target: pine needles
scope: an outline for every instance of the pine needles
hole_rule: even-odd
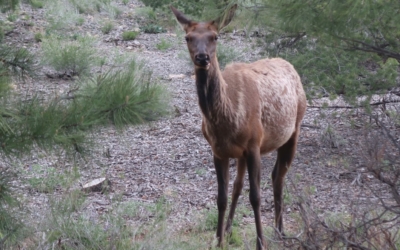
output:
[[[165,88],[151,81],[151,72],[145,69],[144,64],[135,62],[137,60],[131,60],[125,68],[117,69],[112,69],[82,84],[81,90],[76,93],[80,96],[84,96],[86,98],[80,98],[78,105],[88,112],[89,120],[103,124],[108,121],[119,127],[129,124],[139,124],[145,122],[154,120],[166,113],[165,107],[168,99],[165,94]]]
[[[45,149],[51,149],[56,145],[66,149],[72,149],[82,154],[87,145],[91,143],[87,136],[88,130],[96,126],[112,124],[118,127],[135,124],[139,124],[154,120],[167,113],[167,99],[165,89],[151,78],[151,72],[145,69],[143,64],[138,63],[133,59],[123,68],[116,68],[80,83],[64,96],[55,97],[46,101],[37,96],[25,101],[7,99],[8,103],[13,102],[7,109],[0,110],[3,114],[0,121],[1,152],[8,154],[18,154],[22,152],[28,152],[35,146]]]

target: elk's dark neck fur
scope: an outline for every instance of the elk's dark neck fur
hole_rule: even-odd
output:
[[[203,114],[207,120],[215,120],[222,115],[222,116],[227,115],[228,107],[228,100],[225,89],[226,88],[226,84],[220,72],[218,62],[216,58],[211,62],[209,69],[200,68],[196,68],[195,72],[196,76],[196,84],[200,107]]]

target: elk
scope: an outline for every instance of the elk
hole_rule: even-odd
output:
[[[238,5],[233,5],[224,16],[209,22],[196,22],[189,19],[182,13],[171,5],[171,9],[186,33],[185,38],[189,52],[195,68],[196,84],[199,105],[202,113],[202,132],[212,149],[218,185],[217,205],[218,209],[218,221],[216,234],[219,247],[223,247],[225,231],[230,234],[235,210],[243,185],[246,168],[248,172],[250,190],[249,197],[254,214],[257,237],[257,249],[263,249],[265,242],[263,238],[260,210],[260,193],[261,155],[272,151],[277,150],[277,159],[272,174],[275,215],[275,225],[278,231],[283,235],[283,225],[282,216],[283,206],[282,195],[285,176],[291,164],[295,154],[300,129],[300,125],[306,110],[306,98],[299,75],[290,63],[280,58],[265,59],[250,63],[234,63],[227,66],[223,72],[220,70],[216,54],[217,41],[220,30],[231,22]],[[229,180],[229,158],[237,158],[237,174],[233,186],[232,201],[224,232],[224,217],[228,201],[227,197]]]

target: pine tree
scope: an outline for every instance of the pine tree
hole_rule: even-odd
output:
[[[264,10],[263,17],[258,25],[268,27],[267,41],[269,45],[268,51],[271,55],[285,57],[291,61],[299,71],[310,96],[329,95],[333,98],[338,95],[343,95],[349,102],[356,102],[356,97],[362,95],[370,96],[377,93],[381,93],[399,84],[396,80],[400,58],[400,2],[395,0],[383,1],[364,1],[360,0],[350,1],[325,1],[263,0]]]

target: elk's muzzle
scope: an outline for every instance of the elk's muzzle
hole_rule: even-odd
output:
[[[210,58],[208,54],[202,53],[198,53],[200,54],[195,55],[195,63],[199,65],[200,66],[208,66],[210,62]]]

